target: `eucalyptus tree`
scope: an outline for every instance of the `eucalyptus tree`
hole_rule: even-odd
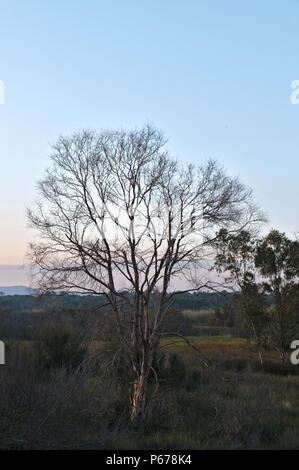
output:
[[[229,233],[227,229],[221,229],[218,234],[215,244],[216,251],[215,266],[218,272],[227,274],[226,281],[233,290],[238,289],[234,299],[238,304],[241,312],[241,316],[249,332],[256,340],[260,362],[263,366],[263,356],[262,349],[263,345],[266,341],[266,333],[269,322],[269,317],[267,309],[268,303],[264,292],[260,291],[255,263],[257,240],[250,231],[242,230],[238,234]]]
[[[117,330],[130,358],[133,385],[130,391],[131,418],[134,423],[145,418],[152,391],[148,387],[151,374],[159,381],[153,365],[154,353],[162,333],[161,327],[177,292],[198,290],[209,285],[198,274],[199,263],[210,255],[212,242],[215,238],[215,231],[225,227],[236,232],[260,219],[260,215],[252,201],[252,192],[236,178],[230,178],[213,160],[199,166],[180,164],[168,155],[164,135],[152,126],[146,126],[141,129],[97,132],[85,130],[68,137],[60,137],[52,149],[50,166],[39,185],[39,198],[28,214],[31,226],[37,230],[39,238],[30,248],[32,262],[39,267],[37,277],[39,288],[45,291],[60,290],[104,295],[110,306]],[[200,360],[208,364],[203,355]]]
[[[273,309],[272,323],[273,337],[280,354],[281,361],[284,362],[285,358],[285,352],[289,345],[289,337],[292,326],[298,319],[299,298],[299,240],[292,240],[282,233],[277,230],[271,230],[268,235],[258,241],[255,258],[255,265],[263,278],[261,285],[263,291],[269,294],[274,302]]]

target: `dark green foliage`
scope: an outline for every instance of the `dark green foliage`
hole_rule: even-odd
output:
[[[272,293],[274,289],[279,287],[279,283],[283,281],[283,277],[287,280],[292,280],[299,276],[299,242],[291,240],[283,233],[281,233],[276,230],[272,230],[266,237],[259,241],[256,251],[255,260],[255,264],[263,276],[270,278],[270,284],[265,283],[265,287]]]
[[[37,339],[34,344],[34,348],[40,362],[40,363],[46,367],[55,367],[68,366],[73,368],[78,367],[85,357],[87,353],[87,347],[84,343],[81,336],[78,334],[71,332],[64,328],[59,326],[49,326],[43,329],[42,329]]]
[[[85,307],[80,309],[58,310],[8,310],[0,307],[0,338],[5,339],[20,339],[31,340],[35,339],[41,330],[51,324],[66,327],[71,331],[78,332],[85,338],[90,340],[95,339],[107,340],[118,335],[117,334],[111,313],[107,308],[96,309],[89,307]]]
[[[14,296],[7,295],[1,296],[0,303],[0,307],[7,309],[11,309],[15,311],[25,310],[44,311],[58,311],[63,312],[70,311],[74,311],[81,308],[94,308],[107,302],[105,300],[101,295],[97,296],[85,295],[75,295],[69,294],[63,295],[59,295],[52,293],[54,294],[43,295],[39,296],[35,295],[12,295]]]
[[[107,374],[113,377],[117,381],[123,384],[124,387],[128,385],[132,380],[132,375],[131,371],[130,358],[127,350],[123,342],[118,338],[114,338],[107,342],[104,352],[101,356],[101,360],[100,367],[103,375]]]
[[[184,309],[196,310],[207,309],[212,309],[220,306],[227,301],[227,300],[232,294],[224,290],[223,292],[208,292],[190,293],[180,294],[175,296],[173,305],[175,308],[183,310]]]
[[[298,328],[299,286],[298,282],[299,276],[299,242],[289,239],[286,235],[275,230],[270,231],[268,235],[261,239],[254,239],[249,232],[241,232],[236,235],[223,229],[219,231],[215,244],[217,254],[215,266],[219,272],[228,274],[228,278],[234,285],[239,287],[240,293],[233,297],[232,308],[236,301],[240,304],[237,310],[238,315],[228,316],[224,308],[215,312],[214,318],[218,320],[233,320],[247,329],[249,335],[256,340],[261,360],[262,360],[262,347],[270,345],[280,351],[281,362],[285,361],[285,354]],[[268,302],[271,298],[271,310]],[[240,327],[237,335],[241,334]]]
[[[221,306],[216,308],[213,313],[209,314],[208,319],[208,324],[211,326],[222,326],[231,328],[236,326],[236,311],[235,306],[233,300],[229,303],[226,303]]]
[[[173,332],[188,336],[192,336],[194,334],[194,330],[192,325],[192,321],[187,317],[183,315],[181,311],[175,308],[171,308],[165,317],[161,327],[161,332]]]
[[[22,346],[12,344],[7,349],[7,365],[0,368],[0,449],[103,449],[118,436],[118,439],[127,428],[128,416],[126,412],[127,404],[127,391],[122,387],[122,383],[114,380],[110,375],[102,377],[98,368],[91,370],[87,362],[75,371],[65,366],[46,369],[40,364],[35,355],[25,350]]]
[[[280,363],[272,361],[264,361],[263,367],[263,371],[274,375],[288,376],[299,375],[299,372],[298,367],[290,363]]]
[[[161,374],[162,378],[167,379],[167,383],[182,384],[185,378],[186,368],[184,362],[177,353],[169,353],[167,356],[164,367],[164,371],[162,368]]]
[[[50,295],[37,296],[29,295],[6,295],[0,296],[0,307],[6,310],[23,311],[23,310],[46,311],[58,311],[62,312],[73,311],[83,308],[91,310],[106,303],[106,299],[100,295],[96,296],[88,295],[73,295],[75,294],[61,295],[52,294]],[[175,296],[173,306],[178,309],[201,309],[214,308],[223,304],[228,298],[224,296],[230,296],[230,293],[225,291],[222,293],[206,292],[179,294]]]
[[[281,233],[276,230],[272,230],[267,236],[257,242],[255,257],[255,265],[258,270],[264,279],[261,285],[262,290],[271,295],[273,302],[273,307],[271,311],[270,328],[271,339],[273,343],[280,351],[281,361],[285,361],[285,352],[288,348],[291,340],[296,339],[293,335],[297,332],[292,329],[298,324],[299,290],[299,242],[291,240],[283,233]]]

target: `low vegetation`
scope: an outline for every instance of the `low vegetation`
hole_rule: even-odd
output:
[[[297,449],[299,445],[299,369],[288,361],[281,363],[278,352],[272,349],[265,350],[263,368],[258,358],[255,339],[234,337],[232,326],[229,335],[187,336],[210,359],[210,366],[206,369],[198,359],[197,353],[180,338],[165,337],[161,340],[154,359],[154,366],[159,378],[158,390],[153,376],[150,381],[151,404],[146,420],[138,434],[130,422],[128,392],[133,380],[128,363],[128,357],[116,335],[107,327],[109,334],[106,339],[92,334],[92,329],[80,331],[80,322],[65,321],[72,314],[64,312],[64,324],[55,321],[55,311],[52,316],[52,323],[45,326],[31,339],[20,339],[19,334],[6,337],[6,365],[0,367],[0,449],[213,449]],[[191,329],[200,328],[200,310],[192,320]],[[173,327],[180,327],[182,323],[178,311],[173,316]],[[214,315],[212,310],[203,312],[203,316]],[[80,308],[76,315],[80,316]]]

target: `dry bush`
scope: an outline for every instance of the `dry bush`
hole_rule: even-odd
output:
[[[72,371],[65,367],[53,368],[47,370],[41,367],[35,355],[20,346],[12,345],[7,348],[7,356],[6,365],[0,368],[0,449],[36,449],[101,448],[105,447],[106,442],[114,439],[121,434],[126,422],[125,413],[119,413],[119,406],[115,406],[122,400],[125,404],[128,398],[123,396],[121,384],[104,379],[88,363]]]

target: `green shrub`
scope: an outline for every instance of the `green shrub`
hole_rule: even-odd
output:
[[[263,367],[264,371],[272,374],[279,375],[287,376],[288,375],[296,375],[297,373],[297,367],[289,363],[282,363],[270,361],[265,361]]]
[[[174,353],[169,353],[167,356],[162,368],[161,369],[161,375],[166,379],[168,383],[173,383],[180,384],[184,381],[186,373],[186,369],[185,364],[182,358],[178,354]]]
[[[262,427],[261,436],[261,440],[262,444],[267,445],[271,444],[277,441],[283,433],[286,426],[285,422],[281,418],[281,416],[275,416],[274,414],[271,416],[266,416],[261,422]]]
[[[85,358],[87,351],[87,347],[82,340],[81,336],[76,333],[72,333],[63,327],[57,326],[49,326],[42,329],[37,339],[34,344],[35,351],[41,364],[48,368],[53,367],[59,367],[64,366],[77,367]]]

